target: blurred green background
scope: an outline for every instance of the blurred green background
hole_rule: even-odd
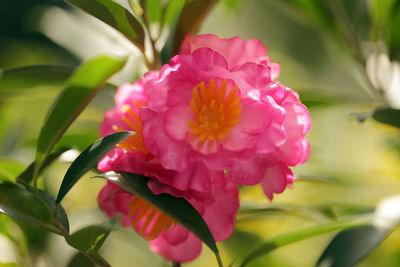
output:
[[[236,231],[230,239],[219,244],[224,263],[236,265],[262,241],[277,234],[325,222],[352,213],[362,213],[373,209],[381,199],[400,193],[400,142],[398,130],[371,120],[359,123],[354,114],[369,111],[381,104],[382,100],[370,96],[366,89],[368,85],[351,50],[336,28],[331,29],[329,22],[322,22],[287,1],[265,0],[219,1],[203,23],[199,33],[212,33],[224,37],[239,36],[244,39],[257,38],[267,45],[272,61],[281,63],[281,74],[279,81],[298,92],[310,111],[313,123],[308,137],[312,150],[310,160],[301,167],[292,168],[298,179],[292,187],[269,203],[259,187],[241,188],[241,206],[237,218]],[[132,82],[146,71],[136,48],[130,47],[108,27],[60,1],[18,0],[20,1],[0,1],[0,70],[32,65],[58,65],[75,67],[82,61],[98,53],[117,54],[121,51],[131,51],[131,62],[124,72],[111,80],[116,84],[127,81]],[[33,160],[36,139],[47,110],[61,89],[54,87],[37,87],[20,93],[0,93],[0,176],[13,178]],[[0,262],[16,262],[16,266],[66,266],[76,252],[66,244],[63,238],[9,218],[0,213]],[[171,266],[160,257],[150,252],[146,242],[131,229],[119,229],[111,233],[100,253],[114,266]],[[88,178],[94,174],[89,172],[62,202],[70,218],[72,232],[85,225],[106,220],[105,216],[97,209],[96,196],[104,181]],[[304,240],[279,249],[255,261],[249,266],[313,266],[333,236],[329,234]],[[98,138],[98,126],[106,111],[113,106],[113,89],[101,91],[67,132],[62,142],[76,145],[81,150]],[[396,229],[360,266],[400,266],[400,231]],[[365,20],[368,1],[349,0],[346,7],[358,25],[355,29],[360,39],[366,41],[370,36],[368,30],[372,21]],[[58,162],[45,171],[41,186],[54,196],[69,165],[66,155],[63,162]],[[202,256],[185,266],[217,266],[214,257],[208,248],[204,246]],[[389,47],[389,55],[395,59],[400,53],[395,45]],[[247,208],[259,208],[252,211]]]

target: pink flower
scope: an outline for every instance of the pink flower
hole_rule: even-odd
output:
[[[132,130],[138,133],[124,141],[106,155],[98,164],[98,169],[104,172],[111,171],[122,171],[138,173],[152,178],[148,183],[149,188],[156,194],[166,193],[187,199],[197,210],[201,214],[208,225],[216,241],[221,241],[229,237],[233,231],[236,212],[239,206],[238,201],[238,192],[236,188],[225,176],[223,171],[213,171],[205,172],[205,168],[200,161],[197,167],[204,172],[191,173],[187,172],[182,174],[174,170],[168,170],[161,165],[159,159],[149,152],[143,141],[142,122],[138,112],[142,107],[147,105],[147,97],[144,91],[145,85],[157,76],[157,72],[150,72],[133,85],[125,84],[120,87],[115,97],[116,107],[107,112],[100,129],[101,136],[107,135],[117,131]],[[150,241],[151,249],[168,259],[179,262],[191,261],[199,255],[202,247],[201,242],[197,237],[182,226],[178,224],[171,218],[141,198],[126,192],[115,184],[109,182],[101,191],[98,196],[98,202],[101,209],[110,217],[122,214],[121,222],[122,226],[132,226],[137,232]],[[209,182],[207,188],[203,188],[203,184],[195,184],[198,179],[188,180],[183,180],[187,175],[208,177]]]
[[[293,175],[289,167],[304,163],[308,159],[310,152],[309,144],[305,136],[309,130],[311,121],[307,108],[301,103],[297,94],[274,80],[279,75],[279,65],[270,61],[265,55],[267,49],[257,40],[244,41],[237,37],[223,40],[213,35],[200,35],[193,38],[188,37],[182,46],[181,53],[173,58],[170,63],[163,66],[158,77],[148,81],[145,87],[147,98],[147,105],[141,108],[139,113],[143,126],[143,137],[145,146],[150,153],[156,157],[164,168],[179,172],[179,181],[165,179],[161,182],[183,190],[191,190],[194,183],[199,191],[208,192],[211,180],[197,173],[226,171],[228,177],[236,184],[252,185],[260,184],[268,198],[273,199],[273,193],[281,193],[293,180]]]

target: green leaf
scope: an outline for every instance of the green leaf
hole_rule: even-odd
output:
[[[35,162],[32,162],[23,172],[18,175],[17,180],[19,182],[23,183],[28,184],[32,181],[34,173],[35,166]],[[38,174],[45,170],[52,163],[63,153],[70,149],[68,148],[62,148],[52,153],[48,156],[46,158],[43,162],[38,173]]]
[[[0,159],[0,182],[13,180],[17,177],[19,173],[24,170],[25,166],[21,163],[17,161],[9,159]]]
[[[356,220],[337,222],[330,223],[317,225],[312,227],[291,232],[281,234],[270,239],[266,242],[250,253],[244,260],[240,266],[245,266],[254,260],[269,253],[270,252],[278,248],[300,240],[323,234],[339,230],[347,229],[357,227],[363,225],[367,225],[368,221],[364,219],[356,219]]]
[[[67,235],[69,232],[69,222],[68,217],[64,209],[60,204],[56,205],[55,199],[49,195],[46,191],[40,190],[38,190],[38,194],[41,199],[42,200],[46,203],[52,214],[53,220],[53,225],[57,228],[61,230],[64,235]]]
[[[35,194],[22,185],[15,184],[7,182],[0,184],[0,212],[4,213],[10,216],[24,221],[47,229],[52,228],[53,218],[50,210],[44,202]]]
[[[215,241],[207,225],[201,216],[191,204],[183,198],[179,198],[168,194],[163,193],[158,195],[153,194],[147,185],[149,178],[138,174],[123,172],[117,173],[107,173],[100,176],[120,186],[129,192],[140,197],[172,218],[192,232],[204,242],[215,254],[221,267],[222,264]]]
[[[75,254],[68,264],[67,267],[78,267],[76,266],[83,267],[95,267],[95,263],[92,261],[84,254],[80,252],[79,252]]]
[[[400,128],[400,110],[393,109],[386,107],[380,107],[376,109],[375,109],[372,115],[372,118],[379,122],[389,125],[399,128]]]
[[[187,1],[183,7],[178,20],[175,31],[172,54],[175,55],[178,53],[182,42],[187,34],[192,34],[196,32],[199,27],[201,23],[217,1],[218,0],[193,0],[191,1]]]
[[[126,138],[132,135],[134,132],[118,132],[104,137],[98,140],[85,149],[72,163],[66,173],[61,184],[56,201],[58,204],[78,180],[88,171],[96,166],[98,161],[110,150],[117,144]]]
[[[98,56],[81,66],[72,76],[67,83],[67,87],[58,97],[51,107],[40,132],[35,159],[36,162],[35,171],[39,169],[48,154],[70,125],[88,104],[108,78],[113,74],[117,72],[124,66],[126,59],[116,59],[106,56]]]
[[[144,0],[145,4],[145,11],[149,22],[152,23],[158,22],[161,20],[162,12],[162,0]]]
[[[92,225],[79,230],[76,232],[65,238],[68,244],[77,249],[84,252],[96,252],[102,245],[108,236],[111,230],[107,227],[98,225]]]
[[[384,40],[385,38],[384,34],[386,33],[387,27],[390,21],[391,15],[393,11],[396,0],[369,0],[369,10],[372,20],[371,35],[374,40]]]
[[[143,27],[136,17],[128,10],[121,5],[111,0],[64,0],[67,2],[81,9],[119,31],[129,40],[133,43],[142,51],[144,51],[145,33]]]
[[[339,267],[349,267],[354,266],[369,254],[387,235],[388,231],[387,229],[379,228],[369,225],[343,231],[336,235],[318,260],[317,266],[331,267],[335,266]]]
[[[49,86],[58,86],[62,85],[73,72],[73,68],[64,66],[30,66],[28,67],[24,67],[7,70],[4,71],[0,79],[0,94],[7,94],[21,91],[21,89],[26,89],[44,85]]]

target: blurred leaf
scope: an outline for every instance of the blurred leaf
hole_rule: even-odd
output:
[[[185,0],[170,0],[168,3],[168,4],[165,11],[164,22],[164,26],[170,26],[176,22],[179,17],[179,15],[185,3]]]
[[[0,182],[5,181],[10,181],[15,179],[18,175],[20,173],[24,170],[25,166],[19,162],[14,160],[8,159],[0,159]]]
[[[102,245],[108,236],[111,230],[107,227],[102,226],[98,225],[92,225],[79,230],[76,232],[65,238],[68,244],[77,249],[81,251],[88,252],[94,252],[98,250]]]
[[[342,181],[339,179],[332,177],[317,176],[309,175],[298,175],[294,181],[295,182],[312,182],[327,183],[337,185],[343,185],[343,181]]]
[[[379,122],[389,125],[399,128],[400,128],[400,110],[393,109],[386,107],[380,107],[376,109],[375,109],[372,114],[372,118]]]
[[[93,262],[86,256],[83,253],[79,252],[75,254],[68,264],[67,267],[95,267],[95,263]]]
[[[117,59],[106,56],[99,56],[84,64],[74,73],[67,83],[67,87],[54,102],[48,113],[41,130],[38,142],[35,160],[36,162],[35,170],[40,167],[48,154],[69,126],[78,116],[100,89],[107,79],[113,74],[119,71],[126,63],[126,59]]]
[[[343,231],[336,235],[318,260],[317,266],[331,267],[335,266],[346,267],[354,266],[364,258],[386,237],[388,230],[368,225]]]
[[[372,37],[375,41],[380,40],[384,40],[384,34],[386,33],[387,27],[390,21],[391,16],[396,0],[369,0],[369,7],[370,15],[372,19],[372,24],[371,33]]]
[[[34,173],[35,166],[35,162],[32,162],[23,172],[18,175],[17,180],[19,182],[25,183],[28,184],[32,181]],[[63,153],[70,149],[68,148],[62,148],[52,153],[48,156],[46,158],[42,164],[41,166],[38,174],[45,170],[52,163]]]
[[[207,225],[201,216],[197,211],[187,200],[163,193],[158,195],[153,194],[147,185],[149,178],[138,174],[123,172],[116,173],[106,173],[99,176],[102,177],[120,186],[130,193],[138,196],[171,217],[172,218],[192,232],[202,240],[215,254],[220,265],[222,264],[220,258],[218,250],[213,237]]]
[[[281,234],[277,236],[271,238],[266,242],[253,251],[245,258],[240,266],[245,266],[254,260],[260,257],[265,255],[274,250],[281,247],[297,241],[315,236],[339,230],[347,229],[352,228],[359,226],[366,225],[367,221],[365,220],[357,219],[355,220],[338,222],[334,222],[330,223],[317,225],[309,228]]]
[[[309,108],[323,106],[329,106],[346,103],[352,102],[353,103],[356,101],[352,99],[347,99],[336,94],[326,91],[320,90],[314,89],[316,90],[303,90],[299,91],[300,98],[302,103]]]
[[[151,23],[158,22],[161,20],[162,10],[162,0],[143,0],[144,4],[147,17],[149,22]]]
[[[82,176],[91,169],[95,167],[100,159],[110,150],[117,144],[128,137],[135,133],[132,132],[118,132],[104,137],[98,140],[85,149],[72,163],[66,173],[64,177],[57,196],[56,202],[59,203],[63,198],[80,178]]]
[[[58,86],[62,85],[73,72],[73,68],[65,66],[30,66],[28,67],[24,67],[12,69],[4,71],[2,77],[0,77],[0,94],[8,94],[21,91],[21,89],[26,89],[38,86]]]
[[[111,0],[64,0],[67,2],[81,9],[119,31],[129,40],[134,44],[142,51],[144,51],[145,33],[143,27],[136,17],[124,7],[117,3]]]
[[[10,216],[48,229],[51,228],[53,220],[52,217],[51,212],[44,202],[35,194],[22,185],[14,184],[8,182],[0,184],[0,212],[4,213]]]
[[[262,242],[262,238],[257,235],[237,229],[235,229],[233,233],[227,240],[223,241],[222,245],[226,248],[231,257],[234,262],[242,262],[246,255],[247,255],[247,251],[252,250],[258,247]]]
[[[196,32],[199,27],[201,23],[217,1],[218,0],[193,0],[191,1],[187,1],[183,7],[178,20],[176,27],[174,36],[173,49],[172,55],[178,54],[182,42],[187,34],[192,34]]]

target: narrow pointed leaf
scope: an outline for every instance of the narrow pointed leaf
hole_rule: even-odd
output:
[[[128,10],[121,5],[111,0],[64,0],[67,2],[81,9],[119,31],[129,40],[133,43],[142,51],[144,51],[145,33],[143,27],[136,17]]]
[[[98,140],[85,149],[75,160],[70,166],[65,175],[61,184],[56,201],[58,204],[78,180],[88,171],[96,166],[98,161],[110,150],[116,145],[126,138],[132,135],[134,132],[118,132],[104,137]]]
[[[34,66],[24,67],[7,70],[5,70],[0,78],[0,94],[7,93],[7,94],[20,91],[22,89],[26,89],[44,85],[49,86],[61,86],[66,81],[73,71],[73,67],[61,66],[50,66],[45,65],[41,66]]]
[[[53,224],[56,228],[60,229],[63,234],[65,235],[69,233],[69,222],[68,217],[64,209],[61,205],[56,205],[55,200],[52,196],[50,196],[47,192],[42,190],[38,190],[38,195],[41,199],[42,201],[46,203],[47,206],[51,212],[53,219]]]
[[[82,253],[80,252],[79,252],[75,254],[69,262],[67,266],[68,267],[78,267],[76,266],[83,267],[95,267],[95,263]]]
[[[357,220],[328,223],[319,225],[304,229],[282,234],[272,238],[260,246],[248,255],[244,260],[240,266],[245,266],[254,260],[269,253],[274,250],[281,247],[292,243],[301,240],[315,236],[335,231],[352,228],[368,224],[368,220],[359,219]]]
[[[119,172],[117,173],[107,173],[100,176],[120,186],[129,192],[138,196],[165,213],[192,232],[204,242],[215,254],[220,265],[221,263],[218,250],[213,237],[207,225],[201,216],[193,206],[188,201],[183,198],[175,197],[165,193],[157,195],[153,194],[147,185],[149,178],[138,174],[123,172]]]
[[[196,32],[199,27],[201,23],[217,1],[218,0],[194,0],[192,1],[187,1],[183,7],[178,20],[175,31],[173,50],[173,55],[176,55],[179,51],[182,42],[187,34],[192,34]]]
[[[372,114],[372,118],[377,121],[394,127],[399,128],[400,128],[400,110],[393,109],[386,107],[380,107],[376,109],[375,109]]]
[[[109,77],[120,70],[124,65],[127,59],[117,59],[106,56],[99,56],[82,65],[72,76],[67,83],[67,87],[59,96],[53,104],[42,127],[37,146],[37,150],[35,159],[37,166],[35,166],[36,169],[40,168],[45,158],[70,125],[77,117],[101,88],[101,87]]]
[[[318,261],[317,266],[332,267],[349,267],[354,266],[367,256],[372,250],[378,246],[388,233],[388,229],[378,228],[371,225],[368,225],[357,228],[345,230],[336,235],[323,253]]]
[[[68,244],[77,249],[84,252],[96,252],[102,245],[108,236],[111,230],[107,227],[99,225],[94,225],[83,228],[67,237],[66,236],[66,240]]]
[[[14,218],[16,218],[32,224],[46,228],[51,227],[53,222],[52,215],[50,210],[47,206],[39,197],[29,190],[22,185],[15,184],[7,182],[0,184],[0,212],[4,213]]]

